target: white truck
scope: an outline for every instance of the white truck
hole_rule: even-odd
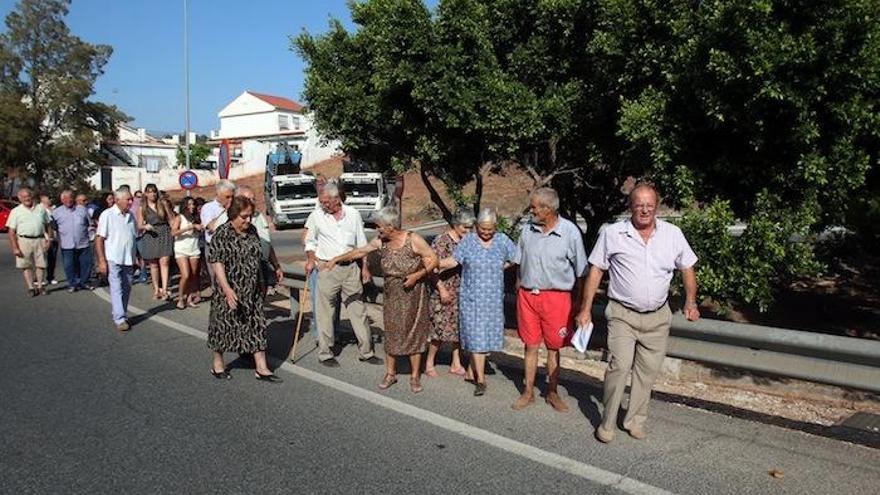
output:
[[[313,175],[307,174],[278,175],[272,178],[272,194],[268,197],[272,199],[268,206],[276,228],[282,228],[304,224],[308,216],[317,207],[316,179]]]
[[[345,203],[359,211],[365,223],[374,224],[373,215],[388,204],[389,198],[383,175],[373,172],[345,172],[339,177],[345,193]]]
[[[301,155],[298,150],[282,143],[275,151],[267,156],[267,161],[265,179],[265,194],[268,214],[277,228],[281,229],[299,224],[304,224],[308,216],[317,206],[317,198],[316,179],[314,175],[302,173],[300,167]]]

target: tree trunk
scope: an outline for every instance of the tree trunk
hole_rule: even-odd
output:
[[[453,215],[449,207],[448,207],[439,193],[430,181],[428,173],[424,167],[420,165],[419,170],[422,181],[429,193],[429,195],[433,203],[439,208],[444,219],[448,224],[452,225],[453,219]]]

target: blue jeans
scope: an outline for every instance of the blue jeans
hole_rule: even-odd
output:
[[[108,260],[108,271],[107,275],[110,292],[112,317],[115,325],[118,325],[125,321],[131,290],[134,266],[126,265],[118,265]]]
[[[317,331],[316,313],[317,301],[317,292],[318,270],[314,269],[308,277],[308,281],[311,309],[312,307],[312,316],[310,320],[310,334],[317,339],[318,336]],[[341,304],[337,303],[333,326],[334,331],[334,335],[338,336],[340,333],[340,314]]]
[[[92,258],[91,247],[84,247],[86,248],[61,249],[63,265],[68,287],[75,288],[84,288],[91,276]]]

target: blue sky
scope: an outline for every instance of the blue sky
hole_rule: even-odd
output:
[[[351,28],[348,9],[344,0],[189,0],[191,89],[191,127],[201,134],[220,127],[217,112],[245,89],[301,100],[304,63],[290,48],[288,37],[305,29],[311,33],[325,32],[331,17],[339,18]],[[67,22],[72,32],[87,42],[112,45],[114,52],[104,74],[97,82],[95,99],[116,105],[134,119],[135,125],[153,130],[178,131],[185,127],[183,35],[183,0],[73,0]],[[4,18],[17,4],[12,0],[0,0],[0,14]]]

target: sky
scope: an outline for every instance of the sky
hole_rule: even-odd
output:
[[[203,135],[219,127],[218,112],[246,89],[301,101],[304,63],[290,48],[289,36],[298,34],[305,30],[313,34],[326,32],[331,17],[339,18],[349,29],[353,29],[345,0],[189,0],[190,90],[191,129]],[[115,105],[132,118],[134,125],[156,131],[179,132],[185,128],[185,91],[183,37],[183,0],[73,0],[66,22],[72,33],[89,43],[111,45],[114,50],[104,74],[97,80],[95,100]],[[0,14],[4,19],[17,3],[13,0],[0,0]],[[7,30],[3,22],[0,32]]]

